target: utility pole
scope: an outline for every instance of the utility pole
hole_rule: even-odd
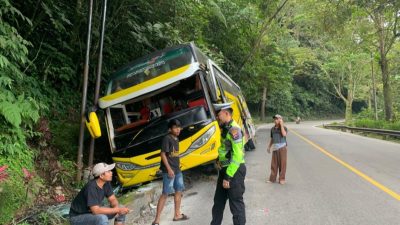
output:
[[[98,60],[97,68],[96,81],[95,91],[94,102],[94,107],[97,107],[98,103],[100,89],[101,77],[102,70],[103,52],[104,35],[105,31],[105,25],[107,6],[107,0],[103,0],[102,17],[102,23],[100,33],[100,42]],[[89,167],[93,166],[94,150],[95,140],[92,136],[89,151],[89,156],[88,165]]]
[[[81,115],[80,129],[79,138],[79,145],[77,157],[77,168],[76,181],[79,182],[81,181],[82,175],[83,161],[82,163],[83,153],[83,146],[84,134],[85,120],[86,120],[85,116],[86,112],[87,96],[88,76],[89,70],[89,63],[91,39],[92,14],[93,10],[93,0],[89,0],[89,5],[88,24],[86,50],[86,54],[84,67],[83,78],[82,96]]]

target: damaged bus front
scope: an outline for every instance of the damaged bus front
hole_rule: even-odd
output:
[[[210,61],[191,43],[156,52],[133,62],[116,72],[108,84],[106,95],[99,100],[99,106],[105,110],[105,121],[113,159],[116,164],[117,176],[123,187],[131,186],[152,180],[158,176],[160,160],[160,150],[162,138],[168,133],[167,125],[170,120],[177,119],[181,122],[182,128],[179,145],[182,170],[211,162],[217,158],[220,136],[220,131],[212,103],[226,101],[225,94],[232,96],[237,112],[237,119],[246,131],[248,142],[254,135],[254,127],[241,93],[231,95],[222,89],[222,85],[218,85],[218,78],[208,69]]]

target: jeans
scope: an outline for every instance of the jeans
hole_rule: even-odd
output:
[[[70,217],[70,221],[71,225],[109,225],[109,220],[113,219],[116,215],[115,214],[111,215],[99,214],[96,215],[91,213],[85,213],[87,214],[83,214],[75,216]],[[115,222],[116,221],[124,223],[125,219],[125,215],[119,215],[115,218]]]
[[[164,173],[162,174],[163,178],[163,189],[162,193],[165,194],[171,194],[175,192],[182,192],[184,189],[184,185],[182,172],[175,174],[175,177],[171,178],[168,176],[168,173]]]

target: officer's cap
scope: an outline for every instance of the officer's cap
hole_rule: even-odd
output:
[[[228,111],[232,112],[232,108],[231,106],[233,102],[226,102],[228,103],[223,103],[213,104],[216,114],[217,113],[222,110],[230,110]]]

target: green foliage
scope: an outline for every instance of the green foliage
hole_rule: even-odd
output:
[[[380,129],[396,130],[400,130],[400,121],[396,121],[390,122],[380,119],[381,120],[375,120],[374,117],[374,112],[370,109],[365,109],[358,113],[355,117],[355,119],[352,124],[357,127],[373,128]],[[378,118],[384,118],[385,115],[383,111],[379,111],[378,114]]]
[[[15,211],[24,207],[29,207],[33,203],[34,197],[37,194],[41,187],[41,180],[35,176],[30,182],[24,182],[23,174],[20,166],[18,162],[13,162],[15,163],[9,164],[10,168],[9,175],[10,175],[9,179],[5,182],[1,184],[2,189],[0,192],[0,199],[3,199],[0,202],[0,208],[2,212],[0,216],[0,224],[5,224],[10,221],[13,217]],[[0,164],[4,165],[4,161],[0,159]]]
[[[37,221],[36,219],[35,224],[48,225],[53,225],[60,224],[60,225],[64,224],[68,224],[67,219],[66,219],[55,214],[50,212],[41,212],[38,216]]]
[[[65,121],[53,121],[50,125],[50,129],[52,132],[53,137],[52,140],[52,146],[59,150],[60,156],[67,160],[74,161],[76,158],[76,150],[78,149],[78,145],[79,123],[68,123]],[[69,165],[68,168],[72,168]]]
[[[353,122],[354,126],[358,127],[369,128],[384,129],[391,130],[395,130],[400,131],[400,123],[399,121],[395,122],[390,122],[383,120],[377,120],[369,119],[363,118],[365,119],[360,119],[356,120]]]
[[[0,46],[0,55],[2,56],[0,66],[0,87],[2,90],[0,94],[0,155],[7,162],[20,159],[27,166],[31,165],[31,158],[33,154],[27,145],[26,138],[33,137],[32,127],[39,117],[39,105],[37,100],[29,96],[29,88],[25,89],[27,86],[22,85],[26,76],[19,68],[28,61],[27,54],[27,50],[28,42],[23,39],[18,33],[16,29],[6,22],[0,24]],[[9,1],[2,1],[2,4],[8,5],[11,9],[6,10],[2,8],[1,17],[8,15],[8,13],[16,14],[25,19],[18,10],[10,6]]]
[[[29,147],[27,143],[29,139],[38,135],[33,128],[39,117],[40,110],[44,108],[38,100],[32,96],[30,83],[32,80],[26,75],[22,69],[29,62],[28,55],[28,48],[32,45],[19,34],[17,29],[10,24],[10,21],[21,20],[30,24],[30,22],[17,8],[13,7],[9,1],[5,0],[0,0],[0,19],[3,23],[0,23],[0,90],[0,131],[0,165],[9,165],[9,179],[3,185],[0,195],[0,224],[4,224],[13,218],[13,213],[22,207],[27,206],[32,202],[33,196],[37,191],[40,180],[30,183],[25,183],[21,169],[24,167],[32,169],[33,163],[34,151]]]

